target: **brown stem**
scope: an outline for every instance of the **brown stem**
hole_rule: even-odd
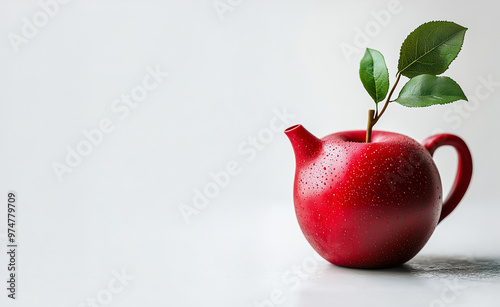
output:
[[[373,122],[375,115],[375,110],[371,109],[370,109],[368,113],[368,121],[366,135],[366,143],[370,143],[371,141],[371,136],[372,132]]]
[[[397,75],[395,82],[388,95],[385,103],[384,106],[381,111],[374,119],[372,123],[372,127],[376,124],[385,111],[389,104],[391,100],[390,99],[400,79],[401,75],[400,71]]]

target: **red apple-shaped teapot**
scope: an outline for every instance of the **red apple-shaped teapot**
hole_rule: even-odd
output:
[[[365,131],[350,131],[331,134],[321,139],[317,138],[299,124],[284,130],[292,144],[296,159],[296,170],[294,184],[294,205],[299,225],[307,240],[318,253],[329,262],[340,266],[360,268],[383,268],[403,264],[416,255],[427,242],[438,223],[454,210],[466,192],[472,175],[472,158],[468,147],[461,138],[450,134],[440,134],[428,138],[421,144],[407,136],[391,132],[373,131],[371,143],[365,143]],[[435,150],[442,145],[452,145],[458,153],[458,169],[455,181],[448,197],[443,201],[441,180],[432,156]]]

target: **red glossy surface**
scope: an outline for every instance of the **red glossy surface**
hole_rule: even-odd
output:
[[[472,159],[465,143],[458,137],[451,135],[437,135],[424,141],[425,146],[406,136],[392,132],[372,131],[372,143],[364,143],[366,131],[350,131],[331,134],[319,140],[299,124],[284,130],[293,145],[296,157],[296,171],[294,185],[294,199],[296,215],[301,229],[308,241],[319,254],[331,263],[341,266],[363,268],[379,268],[400,265],[414,257],[425,245],[439,221],[454,209],[465,193],[472,175]],[[459,155],[459,166],[454,186],[443,207],[441,180],[432,156],[435,149],[442,145],[455,146]]]

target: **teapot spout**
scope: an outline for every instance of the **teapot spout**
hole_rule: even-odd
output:
[[[320,152],[322,148],[323,144],[321,140],[316,137],[303,127],[303,126],[299,124],[287,128],[284,132],[289,139],[292,145],[295,155],[297,165],[305,163],[315,158]]]

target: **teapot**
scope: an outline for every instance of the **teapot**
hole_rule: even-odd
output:
[[[295,212],[300,227],[306,239],[319,255],[335,265],[356,268],[385,268],[400,265],[410,260],[424,247],[437,225],[453,211],[465,194],[472,176],[472,157],[467,145],[460,137],[450,134],[440,134],[429,137],[420,143],[405,135],[386,131],[372,131],[371,143],[365,143],[365,130],[334,133],[319,139],[301,125],[294,125],[285,130],[295,153],[296,167],[293,191]],[[440,175],[432,157],[436,149],[446,145],[452,146],[458,152],[458,165],[456,177],[450,192],[444,201]]]

